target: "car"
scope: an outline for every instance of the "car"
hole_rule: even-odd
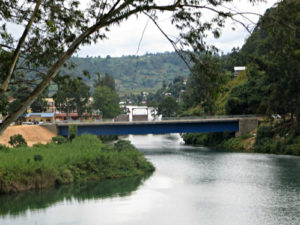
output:
[[[22,122],[22,125],[33,125],[33,122]]]

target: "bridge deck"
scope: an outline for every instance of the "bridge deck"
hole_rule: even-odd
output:
[[[55,125],[57,125],[59,134],[63,136],[68,136],[68,125],[78,125],[78,135],[86,133],[97,135],[114,135],[137,134],[154,134],[177,133],[187,133],[210,132],[222,132],[226,131],[235,132],[239,131],[239,118],[211,118],[207,119],[199,119],[177,120],[148,121],[119,122],[85,122],[63,123],[59,123]]]

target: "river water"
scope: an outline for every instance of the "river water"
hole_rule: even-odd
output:
[[[127,137],[156,166],[156,171],[143,177],[65,186],[55,189],[0,196],[0,225],[114,225],[118,224],[143,225],[254,225],[300,225],[300,157],[224,152],[201,147],[183,146],[180,136],[176,134],[168,135],[131,136]]]

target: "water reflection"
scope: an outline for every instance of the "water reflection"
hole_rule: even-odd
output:
[[[104,181],[80,183],[62,186],[56,188],[33,191],[7,195],[0,195],[0,216],[18,216],[24,214],[28,210],[38,210],[45,209],[53,205],[58,204],[61,202],[73,202],[71,201],[83,202],[87,200],[92,200],[128,196],[137,190],[140,185],[152,175],[148,173],[143,176],[126,178],[114,180],[108,180]]]
[[[202,147],[184,146],[179,135],[174,134],[168,135],[126,136],[156,167],[155,173],[149,178],[131,178],[123,180],[95,183],[85,186],[81,184],[54,190],[49,190],[12,196],[1,196],[0,201],[1,215],[19,215],[17,216],[0,216],[0,224],[9,225],[106,225],[163,225],[167,224],[178,225],[186,224],[193,225],[300,225],[300,157],[257,154],[223,152]]]

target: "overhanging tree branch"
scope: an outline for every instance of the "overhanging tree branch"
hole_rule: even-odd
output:
[[[63,36],[58,36],[61,40],[57,41],[50,38],[53,42],[48,45],[54,45],[58,42],[60,44],[67,40],[65,43],[72,43],[67,50],[62,53],[59,51],[52,50],[56,53],[59,52],[60,55],[54,64],[51,66],[41,82],[36,87],[33,91],[22,103],[17,109],[6,118],[0,126],[0,136],[4,130],[22,114],[26,111],[26,110],[43,91],[49,84],[53,78],[57,75],[61,68],[77,49],[80,44],[89,42],[90,41],[89,37],[103,28],[107,28],[114,24],[118,24],[132,15],[138,15],[145,12],[149,16],[152,10],[159,11],[172,11],[177,13],[173,16],[178,29],[182,25],[181,32],[185,28],[193,28],[193,24],[200,25],[198,21],[201,7],[200,6],[200,1],[194,1],[174,0],[173,3],[166,5],[158,5],[153,1],[127,0],[119,0],[115,1],[111,0],[111,8],[104,9],[103,13],[100,18],[94,18],[95,24],[89,27],[86,23],[84,17],[79,16],[77,21],[79,25],[75,22],[71,23],[68,17],[64,15],[65,11],[58,15],[54,15],[53,24],[49,24],[50,28],[46,26],[46,31],[44,31],[47,35],[52,34],[51,28],[58,29],[63,33],[67,27],[67,37],[72,33],[71,41]],[[29,31],[34,20],[33,18],[32,22],[29,21],[22,36],[24,40],[20,40],[17,48],[15,52],[15,62],[10,66],[11,70],[10,77],[7,78],[7,85],[3,84],[2,90],[7,90],[7,87],[17,63],[20,54],[20,50]],[[156,19],[149,17],[171,43],[176,51],[181,57],[190,69],[191,69],[188,63],[177,47],[175,42],[161,29],[155,20]],[[191,37],[191,41],[195,41],[201,40],[204,31],[199,29],[200,33],[195,32],[191,34],[198,35],[198,38]],[[37,44],[37,49],[35,53],[39,56],[36,52],[39,52],[40,48],[38,38],[42,37],[42,35],[36,35],[36,39],[32,38]],[[80,31],[82,33],[76,37],[70,27],[74,24],[77,29],[77,35]],[[192,4],[193,8],[200,9],[195,13],[190,11],[188,3]],[[51,11],[54,3],[49,3],[50,12],[48,18],[52,19]],[[60,24],[65,24],[66,22],[70,22],[68,26],[62,28]],[[51,60],[55,60],[57,56],[54,53],[55,59],[52,54]],[[91,8],[91,14],[97,16],[97,15]],[[36,13],[32,13],[31,18],[36,16]],[[36,6],[37,8],[38,3],[43,0],[37,0]],[[47,43],[48,39],[45,38],[43,43]],[[199,27],[202,29],[210,29],[205,27]],[[60,23],[56,28],[55,23]],[[73,15],[74,11],[70,11],[71,15]],[[223,14],[224,18],[229,15]],[[217,3],[219,5],[223,2],[221,1]],[[63,19],[63,23],[58,19]],[[218,12],[221,17],[222,13]],[[62,46],[54,46],[58,48]],[[206,1],[210,4],[211,1]],[[54,10],[60,9],[59,7]],[[31,44],[27,47],[30,48]],[[186,43],[191,44],[192,42]]]
[[[37,0],[34,10],[28,23],[26,26],[24,31],[19,41],[16,49],[14,52],[11,65],[10,66],[5,79],[1,87],[1,89],[0,93],[3,93],[7,91],[12,75],[16,67],[21,51],[21,49],[29,32],[32,25],[35,19],[40,7],[42,0]]]
[[[145,12],[144,14],[152,20],[152,21],[155,25],[165,37],[171,44],[176,52],[179,56],[184,62],[191,72],[192,67],[191,69],[191,67],[187,61],[186,60],[182,53],[182,51],[181,51],[177,48],[176,44],[163,30],[152,16]]]

